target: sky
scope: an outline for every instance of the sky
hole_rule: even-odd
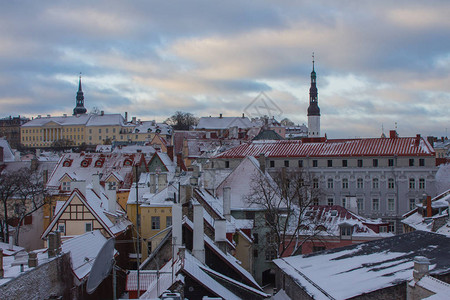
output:
[[[288,118],[298,124],[307,123],[307,115],[312,57],[314,51],[321,116],[321,134],[331,138],[377,137],[395,128],[400,136],[446,136],[450,125],[450,1],[282,1],[175,1],[3,1],[0,13],[0,117],[72,114],[74,106],[80,71],[87,110],[97,109],[109,113],[126,113],[141,119],[162,121],[177,111],[191,112],[196,116],[240,116],[244,113],[253,117],[266,114],[279,119]]]

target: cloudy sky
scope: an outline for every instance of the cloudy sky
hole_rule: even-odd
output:
[[[106,1],[3,1],[0,15],[0,117],[19,114],[29,116],[70,114],[74,106],[79,75],[81,71],[86,108],[90,111],[95,107],[108,113],[125,113],[143,119],[163,120],[178,110],[190,112],[197,116],[231,115],[266,113],[262,98],[273,107],[268,113],[279,119],[287,117],[297,123],[307,123],[308,90],[310,82],[311,54],[315,53],[322,132],[330,138],[375,137],[396,127],[401,136],[424,135],[444,136],[450,127],[450,1],[188,1]]]

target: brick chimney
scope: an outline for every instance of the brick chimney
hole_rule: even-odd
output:
[[[392,139],[393,139],[397,138],[397,134],[396,130],[390,130],[389,132],[391,140]]]
[[[426,217],[432,217],[432,207],[431,196],[427,196],[426,201]]]
[[[260,170],[264,173],[265,173],[266,167],[266,158],[264,153],[260,153],[258,158]]]
[[[174,162],[174,146],[172,145],[168,145],[167,148],[167,154],[172,162],[173,160]]]
[[[419,134],[417,134],[415,140],[415,147],[418,147],[420,145],[421,135]]]

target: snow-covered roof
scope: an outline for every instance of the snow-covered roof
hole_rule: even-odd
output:
[[[196,129],[216,130],[227,129],[234,127],[238,127],[240,129],[246,129],[251,128],[256,126],[246,117],[201,117],[196,127]]]
[[[215,156],[223,152],[239,145],[243,143],[243,140],[235,139],[187,139],[186,142],[188,152],[187,157],[192,159],[197,158],[207,158]]]
[[[262,209],[263,207],[257,203],[249,202],[247,198],[252,194],[251,186],[252,188],[254,185],[255,176],[264,176],[267,181],[271,184],[275,184],[273,179],[267,171],[263,173],[260,168],[258,160],[253,157],[245,157],[240,163],[223,181],[218,187],[216,193],[218,197],[222,199],[223,195],[223,187],[231,187],[231,210],[249,210]]]
[[[396,138],[378,138],[356,139],[330,139],[323,142],[304,142],[296,140],[282,140],[278,141],[266,140],[258,140],[243,144],[217,155],[216,158],[243,158],[247,156],[259,156],[262,152],[267,157],[322,157],[345,156],[391,156],[395,155],[404,156],[418,155],[423,156],[435,156],[435,151],[425,138],[418,137],[400,137]]]
[[[62,156],[57,165],[49,177],[47,184],[47,186],[56,189],[60,187],[60,179],[66,174],[71,174],[69,175],[72,179],[85,180],[89,183],[93,174],[102,174],[100,181],[103,181],[113,172],[117,173],[120,177],[124,179],[124,188],[129,188],[131,184],[132,178],[133,166],[137,165],[145,160],[142,153],[129,154],[115,153],[85,153],[67,153]]]
[[[171,135],[172,133],[172,128],[171,126],[164,123],[157,123],[154,121],[145,121],[138,123],[134,129],[135,133],[137,129],[139,133],[158,133],[162,135]]]
[[[8,142],[5,138],[1,138],[0,136],[0,147],[4,148],[3,149],[3,162],[12,162],[16,159],[15,158],[14,154]]]
[[[6,256],[11,256],[16,254],[17,253],[25,250],[25,248],[18,246],[14,245],[10,245],[7,243],[0,242],[0,249],[4,250],[3,251],[3,255]],[[12,238],[10,235],[10,239]]]
[[[70,253],[72,264],[72,269],[78,280],[82,281],[87,278],[91,270],[93,264],[99,252],[103,246],[108,240],[103,236],[99,230],[95,230],[73,238],[63,241],[61,247],[62,252],[66,253]]]
[[[433,277],[426,275],[420,279],[420,280],[415,283],[415,286],[419,286],[433,293],[433,295],[425,298],[423,299],[432,300],[444,300],[449,298],[450,294],[450,284],[444,282]]]
[[[113,237],[125,231],[128,227],[132,225],[130,221],[127,218],[125,212],[121,209],[120,205],[116,205],[117,210],[113,213],[108,211],[108,199],[104,193],[104,189],[100,187],[102,191],[99,196],[89,185],[86,189],[86,195],[85,195],[76,189],[72,192],[68,200],[64,202],[64,204],[59,204],[59,210],[55,210],[55,215],[51,222],[44,232],[41,237],[45,238],[55,226],[61,216],[70,204],[73,198],[77,196],[80,200],[89,210],[92,214],[108,233],[109,235]]]
[[[42,126],[48,123],[52,123],[52,122],[62,126],[86,125],[91,117],[94,115],[92,114],[81,114],[83,115],[67,116],[59,116],[53,117],[49,116],[45,117],[37,117],[22,125],[22,127],[29,127]]]
[[[396,285],[410,280],[412,276],[413,260],[415,256],[425,256],[431,261],[430,274],[450,274],[450,238],[443,235],[421,231],[414,232],[392,237],[306,255],[293,256],[274,260],[275,264],[289,276],[310,295],[316,299],[329,299],[329,295],[336,299],[347,299],[366,293]]]

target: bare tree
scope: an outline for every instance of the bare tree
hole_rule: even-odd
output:
[[[280,123],[282,125],[286,127],[289,126],[293,126],[295,125],[294,122],[292,122],[289,118],[285,118],[281,120]]]
[[[0,176],[0,199],[2,206],[2,210],[0,218],[0,233],[1,237],[4,242],[9,242],[9,225],[8,223],[16,219],[17,223],[15,244],[17,244],[19,235],[19,230],[25,218],[39,209],[45,204],[44,185],[42,179],[38,176],[36,171],[34,172],[27,168],[23,168],[16,171],[10,172],[3,172]]]
[[[270,231],[269,241],[267,246],[273,247],[277,257],[283,257],[288,249],[298,249],[305,242],[316,235],[323,228],[311,223],[316,221],[306,216],[307,212],[319,197],[320,190],[312,185],[312,179],[302,169],[288,170],[284,168],[271,175],[259,173],[253,179],[250,195],[246,197],[251,206],[262,208],[265,213],[265,223],[268,227]],[[307,227],[308,236],[299,233],[304,233]]]
[[[165,123],[172,126],[174,130],[189,130],[190,128],[198,123],[198,120],[193,114],[185,112],[177,111],[177,112],[165,121]]]

